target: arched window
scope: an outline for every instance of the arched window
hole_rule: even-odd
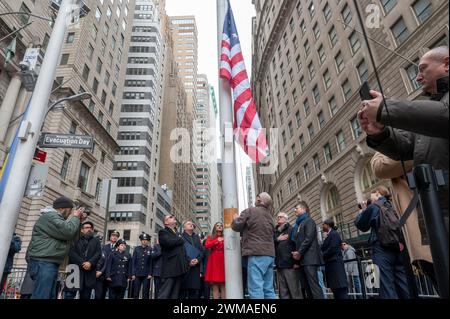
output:
[[[338,227],[342,226],[344,223],[344,218],[342,213],[342,209],[338,190],[334,185],[329,188],[329,189],[326,195],[326,206],[327,212],[326,214],[328,218],[333,218],[335,223]]]
[[[363,168],[361,176],[361,188],[364,199],[365,199],[369,198],[371,191],[377,187],[383,184],[386,184],[385,181],[378,179],[373,172],[370,161],[371,160],[367,161]]]

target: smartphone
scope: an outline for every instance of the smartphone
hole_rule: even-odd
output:
[[[370,95],[370,90],[371,90],[369,85],[367,81],[365,81],[362,85],[359,91],[360,96],[362,101],[367,100],[372,100],[373,98],[371,94]]]

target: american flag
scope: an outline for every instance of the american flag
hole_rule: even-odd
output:
[[[227,14],[225,18],[221,48],[220,77],[229,81],[233,91],[234,113],[234,133],[239,143],[254,162],[258,163],[266,157],[268,153],[268,148],[265,133],[261,125],[252,94],[251,88],[246,69],[236,26],[231,6],[229,5]]]

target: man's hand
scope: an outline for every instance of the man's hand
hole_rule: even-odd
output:
[[[113,280],[109,277],[105,279],[108,281],[112,281]]]
[[[289,237],[289,235],[287,234],[283,234],[277,237],[278,242],[279,241],[284,241],[288,239]]]
[[[366,135],[375,135],[380,134],[383,129],[384,129],[384,125],[379,123],[374,122],[370,122],[362,109],[360,112],[359,110],[357,117],[360,124],[362,130],[368,134]]]
[[[82,265],[83,269],[86,270],[90,270],[92,266],[93,265],[89,262],[84,262]]]
[[[102,274],[102,272],[98,271],[96,271],[96,278],[99,278]]]
[[[299,269],[300,267],[300,265],[296,264],[294,264],[293,267],[293,269]]]
[[[298,251],[295,251],[291,252],[291,253],[294,260],[300,260],[301,256],[299,252]]]
[[[377,121],[377,116],[379,108],[383,101],[383,97],[381,93],[377,92],[378,91],[371,90],[370,93],[374,99],[372,100],[366,100],[362,102],[362,110],[367,118],[371,123],[376,123]]]
[[[131,280],[135,280],[137,278],[133,275],[131,278]]]
[[[197,259],[192,259],[190,263],[190,266],[194,267],[195,266],[199,263]]]
[[[73,215],[80,218],[81,219],[84,212],[84,207],[81,207],[79,208],[73,212]]]
[[[150,275],[148,275],[147,279],[151,279],[153,277]]]

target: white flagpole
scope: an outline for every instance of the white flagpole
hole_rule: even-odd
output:
[[[231,230],[231,224],[234,215],[238,213],[238,206],[236,170],[234,152],[234,140],[232,132],[233,125],[233,121],[231,88],[228,81],[224,80],[219,77],[219,99],[221,135],[223,144],[222,149],[222,184],[224,215],[225,266],[226,294],[226,299],[243,299],[243,290],[240,241],[240,234]],[[227,0],[217,0],[217,23],[218,45],[218,58],[220,67],[221,46],[224,22],[228,6]]]

